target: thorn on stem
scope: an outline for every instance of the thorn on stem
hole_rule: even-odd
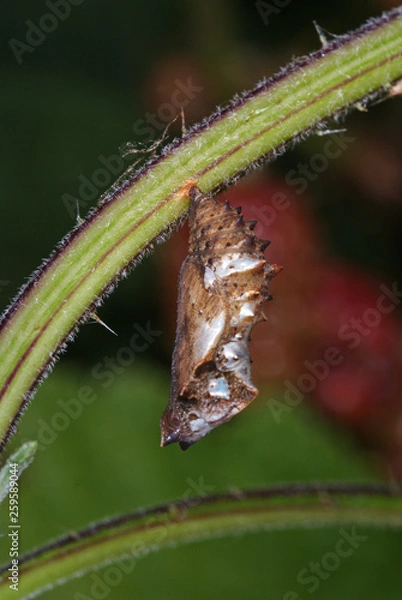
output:
[[[105,328],[110,332],[116,336],[118,335],[115,331],[110,328],[106,323],[101,320],[95,312],[91,312],[90,315],[91,318],[97,323],[101,325]]]

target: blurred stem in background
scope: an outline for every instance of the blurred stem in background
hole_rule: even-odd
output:
[[[164,506],[144,510],[92,525],[86,530],[75,532],[34,551],[19,560],[19,571],[23,584],[20,600],[31,598],[72,578],[82,576],[89,570],[124,558],[132,560],[134,565],[137,557],[169,547],[234,534],[290,528],[308,528],[335,525],[341,526],[340,537],[353,551],[368,537],[356,531],[356,527],[365,525],[397,529],[402,528],[402,498],[380,485],[335,485],[329,486],[322,485],[287,486],[250,491],[240,490],[233,494],[229,493],[177,502]],[[0,571],[0,589],[2,600],[13,599],[15,591],[10,589],[7,564]],[[344,528],[349,525],[354,526],[349,530]]]

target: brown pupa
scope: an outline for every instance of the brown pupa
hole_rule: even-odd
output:
[[[258,391],[251,381],[251,361],[249,351],[249,342],[252,329],[260,321],[266,319],[261,307],[270,299],[269,282],[282,268],[265,261],[264,252],[269,243],[256,237],[252,231],[256,223],[244,221],[240,208],[234,209],[203,194],[195,185],[190,190],[191,205],[189,213],[190,236],[188,256],[183,263],[180,271],[176,336],[172,362],[172,378],[170,399],[161,419],[162,447],[177,441],[184,450],[203,437],[214,428],[226,422],[246,407],[257,396]]]

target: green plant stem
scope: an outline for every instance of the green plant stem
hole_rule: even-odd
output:
[[[16,421],[37,386],[80,323],[85,321],[104,296],[153,243],[160,238],[185,215],[188,207],[188,188],[195,183],[205,192],[214,191],[236,180],[239,175],[263,159],[273,158],[285,149],[286,145],[317,129],[325,120],[343,113],[355,103],[377,96],[387,86],[402,76],[402,7],[364,25],[361,29],[336,39],[321,50],[293,63],[272,79],[261,83],[252,91],[235,100],[227,109],[220,110],[168,147],[136,173],[129,172],[118,181],[88,218],[64,239],[53,254],[32,277],[3,317],[0,326],[0,442],[1,449],[14,430]]]
[[[361,526],[402,528],[402,496],[394,496],[387,487],[375,485],[334,485],[328,486],[319,485],[301,486],[285,486],[196,498],[138,512],[100,523],[56,541],[21,558],[19,566],[20,588],[20,599],[35,597],[44,591],[107,563],[116,562],[125,557],[124,572],[130,574],[138,559],[151,552],[172,546],[243,532],[269,531],[274,529],[357,525]],[[9,589],[7,564],[0,571],[0,595],[3,600],[15,598],[15,591]]]

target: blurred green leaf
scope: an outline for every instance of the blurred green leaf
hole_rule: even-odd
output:
[[[18,465],[17,470],[19,476],[29,465],[33,459],[37,449],[37,441],[28,441],[21,445],[7,460],[5,464],[0,471],[0,503],[8,493],[9,487],[9,478],[11,465],[16,464]]]

